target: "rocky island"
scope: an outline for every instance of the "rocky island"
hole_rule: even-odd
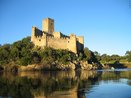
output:
[[[55,32],[54,29],[54,20],[50,18],[47,18],[42,21],[42,30],[38,29],[38,28],[33,26],[32,29],[32,33],[31,37],[28,37],[21,40],[13,43],[14,44],[6,44],[0,47],[0,60],[0,70],[11,71],[26,71],[45,70],[76,70],[80,69],[89,70],[96,69],[100,68],[100,64],[95,57],[92,51],[91,51],[87,48],[84,49],[84,37],[82,36],[77,36],[73,34],[70,34],[70,36],[65,35],[60,32]]]
[[[12,44],[5,44],[0,46],[0,71],[10,71],[14,72],[25,71],[31,71],[52,70],[94,70],[99,69],[124,68],[130,68],[131,55],[131,51],[127,51],[126,55],[124,56],[113,55],[111,56],[105,54],[101,55],[97,52],[93,52],[86,47],[84,49],[84,37],[82,36],[77,36],[73,34],[70,34],[70,36],[65,35],[60,32],[55,32],[54,29],[54,20],[50,18],[47,18],[42,21],[42,30],[38,29],[38,28],[33,26],[32,28],[32,32],[31,37],[27,37]]]

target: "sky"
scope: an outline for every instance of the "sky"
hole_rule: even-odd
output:
[[[73,33],[79,36],[84,36],[84,46],[89,48],[89,49],[93,51],[97,51],[101,54],[105,53],[111,55],[113,54],[124,55],[127,50],[131,50],[131,0],[0,0],[0,44],[2,45],[8,43],[12,43],[25,37],[30,36],[31,36],[31,30],[32,26],[35,26],[42,30],[42,19],[49,17],[55,20],[55,31],[59,31],[67,35],[71,34],[69,33]]]

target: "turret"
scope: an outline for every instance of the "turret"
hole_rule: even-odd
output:
[[[77,53],[77,48],[76,43],[77,45],[76,40],[76,35],[72,34],[70,34],[70,41],[68,47],[69,45],[69,50],[70,50],[75,53]]]
[[[47,33],[52,35],[54,31],[54,20],[50,18],[47,18],[43,20],[42,23],[42,31],[46,32]]]
[[[32,30],[31,41],[34,42],[35,38],[35,28],[36,27],[32,26]]]

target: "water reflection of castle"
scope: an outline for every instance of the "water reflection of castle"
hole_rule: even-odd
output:
[[[20,76],[27,76],[33,78],[39,77],[38,78],[42,80],[42,85],[48,85],[46,84],[50,85],[52,90],[54,89],[54,91],[48,91],[53,93],[49,94],[47,94],[48,92],[45,93],[44,91],[44,94],[42,89],[41,92],[40,91],[38,96],[35,92],[34,94],[35,98],[86,98],[85,95],[85,93],[83,93],[80,91],[77,90],[82,88],[80,83],[79,84],[80,80],[82,84],[82,81],[87,81],[88,80],[88,81],[86,85],[81,85],[83,86],[88,87],[89,83],[90,85],[92,81],[89,81],[88,79],[90,78],[91,79],[95,78],[97,73],[95,72],[97,71],[81,71],[79,72],[71,71],[69,72],[54,72],[41,74],[39,73],[34,74],[28,73],[30,74],[26,73],[21,73]],[[54,84],[50,83],[51,81],[55,83]],[[49,78],[49,82],[48,80]],[[90,87],[89,88],[90,90]]]

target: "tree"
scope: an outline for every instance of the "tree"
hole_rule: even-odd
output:
[[[131,63],[131,51],[126,51],[125,55],[129,63],[130,61]]]
[[[6,44],[0,47],[0,64],[5,64],[9,62],[9,58],[10,50],[10,44]]]
[[[32,63],[38,64],[39,62],[40,64],[41,59],[37,52],[33,52],[32,57]]]
[[[101,57],[101,61],[104,63],[106,63],[110,61],[110,56],[106,54],[103,54]]]
[[[88,61],[91,57],[91,51],[86,47],[85,46],[84,51],[85,59]]]
[[[101,57],[100,52],[99,54],[96,50],[94,53],[94,54],[99,62],[101,59]]]
[[[118,55],[111,55],[111,60],[118,61],[120,60],[120,56]]]
[[[86,61],[87,59],[88,63],[90,63],[95,62],[93,63],[98,62],[97,58],[96,57],[92,51],[90,51],[87,47],[85,48],[84,49],[84,56],[86,57],[84,57]]]
[[[19,60],[19,52],[18,48],[14,47],[12,47],[10,53],[10,59],[14,60],[15,62],[18,58]]]

